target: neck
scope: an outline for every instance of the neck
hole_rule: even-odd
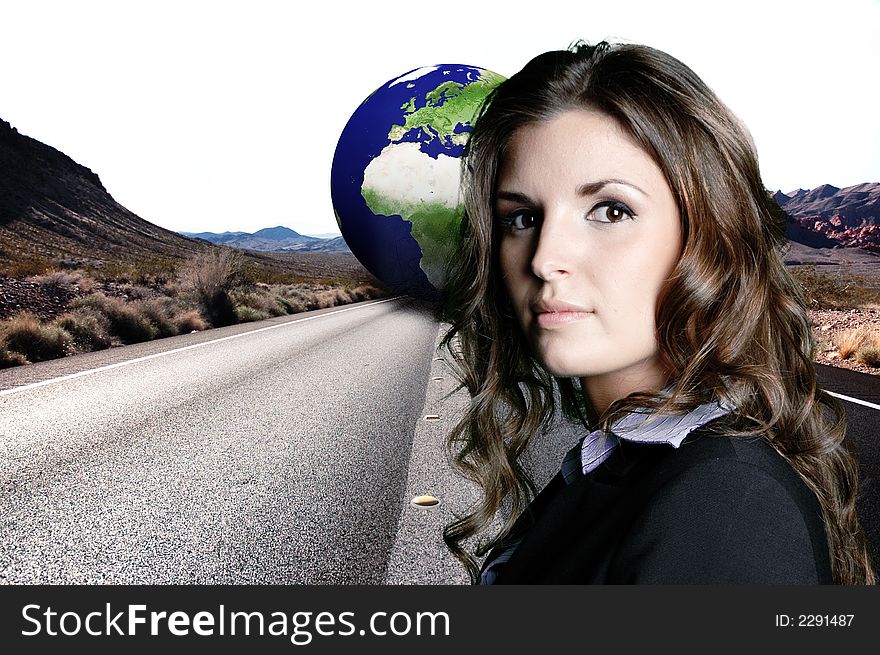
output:
[[[602,417],[612,403],[636,392],[652,392],[657,391],[665,387],[667,383],[667,375],[662,371],[655,357],[623,369],[599,375],[583,377],[581,381],[587,400],[594,410],[597,416]]]

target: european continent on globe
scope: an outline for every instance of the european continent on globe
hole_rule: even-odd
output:
[[[369,271],[395,291],[433,297],[443,286],[448,265],[455,254],[462,211],[459,198],[460,160],[475,116],[491,90],[505,78],[476,66],[444,65],[416,69],[386,83],[367,98],[353,114],[339,139],[331,173],[331,194],[340,230],[351,250]]]

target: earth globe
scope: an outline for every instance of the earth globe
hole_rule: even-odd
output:
[[[338,141],[331,169],[331,198],[338,226],[346,243],[363,266],[391,290],[425,298],[438,299],[444,285],[448,263],[455,254],[462,212],[459,195],[460,160],[476,115],[491,90],[504,79],[501,75],[475,66],[447,64],[417,68],[387,82],[366,98],[351,116]]]

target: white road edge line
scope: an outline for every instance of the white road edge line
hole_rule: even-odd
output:
[[[402,298],[404,296],[395,296],[355,307],[349,307],[335,311],[313,316],[296,319],[273,325],[186,346],[91,369],[87,369],[82,371],[3,390],[0,390],[0,396],[4,396],[100,372],[122,367],[149,360],[249,335],[265,331],[296,324],[310,320],[331,316],[348,311],[362,309]]]
[[[857,404],[859,404],[876,410],[880,410],[880,405],[859,399],[836,393],[832,392],[826,390],[826,393],[834,397]]]

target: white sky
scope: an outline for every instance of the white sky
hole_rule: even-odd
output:
[[[446,63],[472,64],[510,76],[539,52],[564,48],[577,37],[592,42],[605,38],[644,43],[670,52],[694,69],[745,122],[755,138],[766,186],[786,190],[829,183],[839,186],[880,181],[880,83],[880,0],[716,2],[554,0],[490,2],[443,0],[431,3],[371,0],[360,2],[141,2],[6,2],[2,7],[0,115],[24,133],[55,147],[97,172],[112,196],[139,216],[169,229],[191,231],[255,230],[281,224],[307,234],[337,231],[330,200],[329,173],[336,141],[351,113],[367,95],[388,80],[416,67]]]

